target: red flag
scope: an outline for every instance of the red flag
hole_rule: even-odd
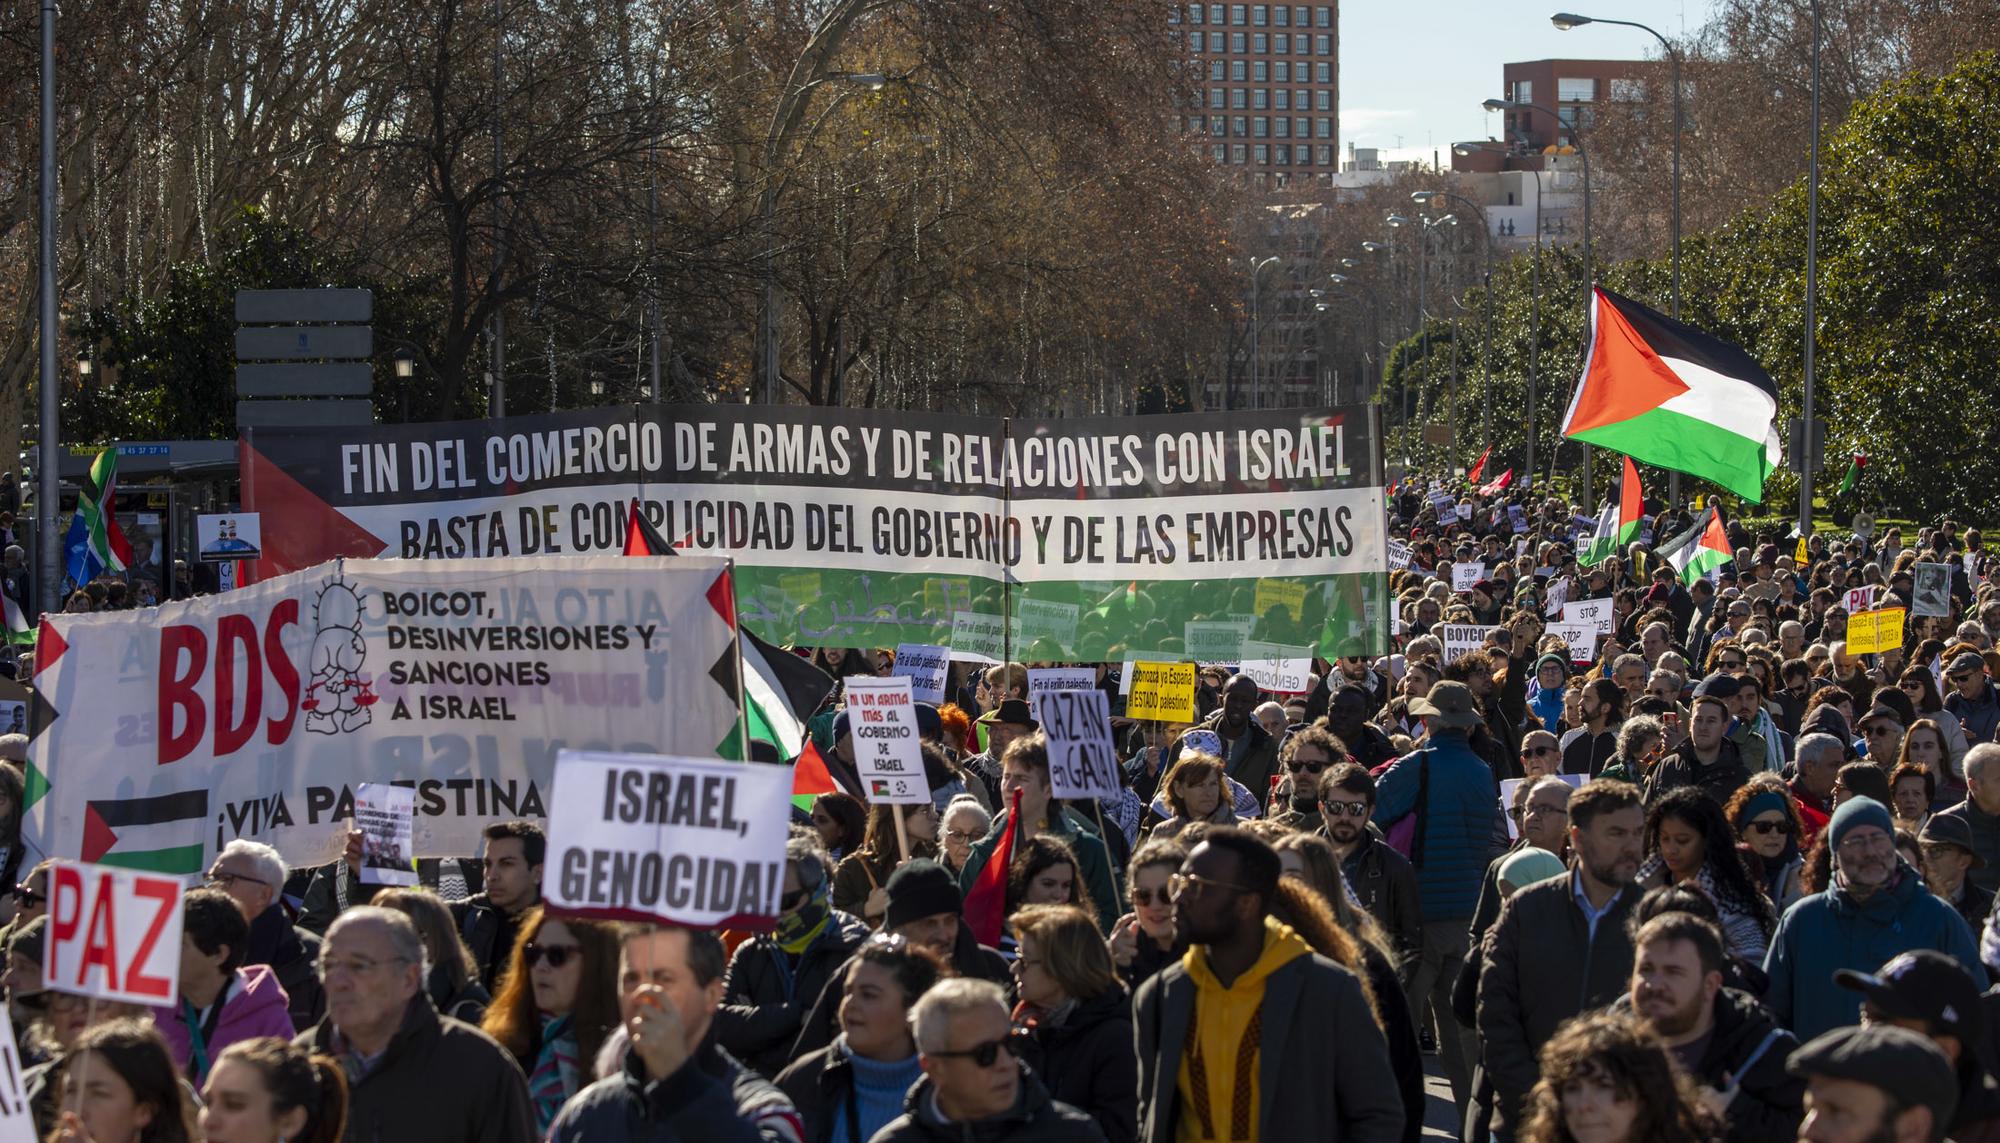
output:
[[[1510,468],[1494,481],[1479,488],[1480,495],[1493,496],[1506,489],[1511,482],[1514,471]]]
[[[964,900],[963,918],[980,944],[992,947],[999,945],[1004,923],[1008,875],[1019,829],[1021,791],[1017,789],[1013,794],[1008,823],[997,847],[990,855]]]
[[[1471,483],[1477,483],[1490,456],[1490,445],[1481,455],[1477,462],[1469,471],[1466,478]]]
[[[812,801],[820,795],[839,791],[839,787],[813,741],[807,737],[804,747],[794,764],[794,784],[792,794],[793,804],[802,810],[810,812]]]
[[[628,527],[623,556],[645,556],[676,555],[672,545],[668,544],[643,513],[638,499],[634,498],[631,503],[628,519]]]

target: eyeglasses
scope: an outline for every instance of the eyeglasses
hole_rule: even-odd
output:
[[[1010,1032],[1007,1036],[960,1050],[940,1050],[923,1053],[929,1056],[947,1058],[967,1058],[980,1068],[992,1067],[1003,1050],[1012,1058],[1019,1059],[1022,1054],[1024,1041],[1027,1037],[1026,1032]]]
[[[947,829],[943,836],[947,842],[959,842],[969,844],[978,840],[982,835],[977,832]]]
[[[1558,753],[1557,748],[1545,745],[1541,745],[1533,748],[1522,748],[1521,757],[1540,757]]]
[[[1784,820],[1760,820],[1748,823],[1745,827],[1748,831],[1767,836],[1773,833],[1778,833],[1788,836],[1794,832],[1791,822]]]
[[[1719,668],[1726,670],[1736,670],[1744,668],[1746,661],[1739,659],[1720,659],[1717,664]]]
[[[1524,817],[1549,816],[1568,817],[1567,806],[1547,805],[1530,803],[1525,809]]]
[[[205,881],[207,885],[220,888],[226,890],[239,881],[263,884],[256,878],[251,876],[231,873],[218,869],[210,872],[206,875]]]
[[[1322,803],[1323,809],[1326,813],[1337,816],[1364,816],[1368,814],[1370,803],[1363,800],[1354,800],[1350,801],[1327,801]]]
[[[1838,851],[1855,854],[1892,850],[1894,844],[1892,836],[1877,830],[1865,835],[1848,837],[1837,846]]]
[[[24,883],[16,886],[11,893],[16,906],[24,909],[41,907],[47,900],[47,895],[35,892],[30,886]]]
[[[528,968],[535,968],[545,959],[552,969],[562,969],[573,956],[580,956],[582,950],[580,945],[546,945],[530,942],[522,947],[523,962]]]
[[[900,952],[906,950],[909,945],[908,938],[899,933],[887,932],[879,932],[872,935],[862,943],[861,949],[880,949],[892,952]]]
[[[1953,674],[1947,675],[1948,681],[1955,685],[1963,685],[1973,677],[1973,675],[1969,674]]]
[[[338,972],[353,976],[366,976],[387,963],[411,963],[408,957],[394,956],[380,960],[359,956],[340,958],[322,954],[317,963],[320,976],[324,979],[329,979]]]
[[[1287,765],[1292,772],[1307,772],[1317,775],[1328,769],[1331,763],[1321,760],[1302,761],[1295,760]]]
[[[1205,878],[1198,875],[1175,873],[1169,877],[1168,890],[1174,900],[1186,895],[1198,887],[1205,890],[1212,888],[1244,892],[1249,890],[1244,886]]]
[[[1167,903],[1171,900],[1168,888],[1163,887],[1158,889],[1134,887],[1130,893],[1130,897],[1137,906],[1150,907],[1156,902],[1163,904]]]
[[[1911,681],[1899,683],[1899,689],[1907,692],[1916,693],[1921,693],[1924,689],[1921,682]]]

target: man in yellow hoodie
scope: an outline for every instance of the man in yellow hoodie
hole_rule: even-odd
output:
[[[1344,968],[1314,953],[1296,933],[1269,916],[1283,866],[1269,844],[1239,828],[1209,830],[1170,883],[1177,931],[1191,945],[1184,959],[1144,982],[1135,999],[1140,1068],[1141,1143],[1191,1143],[1302,1139],[1397,1143],[1405,1116],[1385,1044],[1357,979]]]

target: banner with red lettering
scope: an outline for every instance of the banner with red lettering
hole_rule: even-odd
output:
[[[48,876],[48,933],[43,981],[46,987],[75,995],[159,1007],[172,1007],[177,997],[183,926],[181,878],[98,865],[58,862]]]
[[[416,792],[415,849],[418,856],[475,855],[484,824],[514,818],[543,819],[556,753],[563,748],[713,756],[738,724],[726,559],[598,557],[439,560],[342,560],[235,591],[147,610],[46,616],[39,639],[23,834],[30,864],[45,855],[172,874],[200,873],[221,845],[238,836],[271,843],[295,866],[335,859],[352,820],[355,787],[365,781],[412,787]]]

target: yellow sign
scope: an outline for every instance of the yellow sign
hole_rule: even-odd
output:
[[[1127,718],[1185,722],[1193,722],[1195,713],[1196,665],[1191,662],[1164,663],[1139,661],[1132,664],[1133,676],[1125,713]]]
[[[1804,575],[1809,559],[1808,541],[1805,537],[1801,536],[1798,541],[1794,555],[1795,566],[1800,576]]]
[[[1847,652],[1854,655],[1873,653],[1901,648],[1906,613],[1906,609],[1898,607],[1861,612],[1850,616],[1847,625]]]
[[[1259,579],[1257,585],[1253,607],[1255,614],[1260,617],[1268,616],[1275,606],[1284,606],[1294,621],[1302,617],[1307,590],[1307,585],[1295,581],[1279,579]]]

